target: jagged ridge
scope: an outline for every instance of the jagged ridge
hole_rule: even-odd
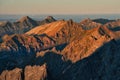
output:
[[[27,16],[25,16],[23,17],[17,21],[15,22],[7,22],[9,21],[4,22],[0,22],[0,36],[3,36],[5,34],[9,34],[7,35],[12,34],[16,34],[14,33],[20,34],[24,33],[33,28],[39,25],[41,25],[56,21],[52,16],[48,16],[50,17],[43,19],[45,20],[40,21],[36,21],[31,18]]]

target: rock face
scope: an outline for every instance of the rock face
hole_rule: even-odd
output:
[[[119,20],[113,21],[111,22],[107,21],[103,24],[100,24],[99,20],[95,22],[93,20],[87,19],[88,20],[84,20],[80,23],[76,23],[71,20],[66,21],[62,20],[47,24],[42,25],[34,28],[24,34],[15,34],[10,36],[6,35],[2,38],[2,42],[0,44],[0,79],[3,80],[120,80],[120,61],[119,63],[120,57],[120,42],[119,29],[115,30],[113,29],[120,26],[118,25],[120,24]],[[51,15],[45,19],[47,20],[48,19],[52,19]],[[21,22],[25,20],[23,19],[22,18]]]
[[[24,70],[18,68],[12,69],[14,70],[8,70],[10,71],[7,70],[3,71],[0,76],[0,80],[47,80],[47,74],[46,65],[45,64],[41,66],[26,66]]]
[[[15,70],[9,70],[11,71],[6,70],[2,72],[0,76],[0,80],[22,80],[21,74],[22,72],[22,70],[18,68],[13,69]]]
[[[25,80],[47,80],[47,76],[46,65],[45,64],[41,66],[28,66],[25,68],[25,72],[24,75],[25,73],[24,77],[25,75]]]
[[[27,16],[26,16],[22,17],[22,18],[15,22],[3,21],[5,22],[0,22],[0,36],[3,36],[5,34],[16,34],[14,33],[19,34],[20,34],[24,33],[33,28],[37,26],[49,23],[56,21],[52,16],[49,16],[45,19],[41,21],[36,21],[31,18]]]

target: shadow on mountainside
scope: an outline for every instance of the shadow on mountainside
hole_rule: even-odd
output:
[[[63,73],[60,78],[57,79],[60,80],[119,80],[120,78],[120,61],[119,63],[120,57],[120,48],[119,43],[120,45],[120,40],[116,41],[114,40],[109,41],[111,42],[106,43],[95,51],[92,55],[76,62],[77,63],[73,63],[71,67],[65,72],[64,71],[64,75]]]
[[[113,31],[120,31],[120,26],[116,27],[111,29]]]
[[[20,68],[24,69],[27,65],[36,65],[36,62],[35,62],[37,58],[36,57],[36,51],[32,48],[30,48],[30,52],[29,53],[25,51],[27,50],[23,48],[25,50],[20,51],[21,47],[22,48],[18,41],[15,41],[19,46],[20,49],[18,49],[18,52],[13,51],[9,52],[10,51],[5,51],[5,50],[0,52],[0,74],[5,70],[12,70],[17,67]],[[64,49],[65,46],[66,48],[67,43],[63,43],[63,44],[52,46],[45,49],[40,50],[42,51],[51,50],[54,48],[57,50],[55,51],[60,51]],[[54,55],[59,55],[57,53]],[[51,52],[50,52],[51,54],[53,53]],[[44,63],[43,61],[42,63]]]
[[[101,18],[99,19],[94,19],[93,21],[98,23],[105,24],[109,22],[112,22],[116,20],[110,20]]]
[[[5,55],[4,57],[1,61],[2,56],[0,59],[0,69],[2,69],[1,72],[4,71],[8,63],[12,65],[13,63],[17,63],[17,64],[18,65],[14,65],[14,68],[10,68],[10,66],[6,69],[11,70],[15,68],[15,67],[19,67],[23,69],[23,71],[25,67],[29,65],[40,65],[40,66],[46,63],[47,67],[47,75],[48,79],[46,80],[119,80],[120,78],[120,61],[119,63],[120,57],[120,40],[116,41],[114,40],[109,41],[111,42],[106,43],[95,51],[91,56],[85,58],[74,63],[73,64],[70,60],[66,61],[62,55],[52,51],[48,51],[42,56],[35,57],[37,56],[35,55],[29,57],[31,58],[26,58],[29,56],[25,56],[25,59],[23,59],[22,55],[20,58],[19,56],[15,57],[15,59],[11,56],[8,57],[8,59]],[[21,60],[23,60],[23,63],[19,65],[18,64]],[[2,62],[2,61],[6,61],[7,63]],[[5,68],[3,69],[2,67],[3,67]],[[25,61],[28,60],[27,62]],[[9,59],[10,57],[10,61]],[[18,61],[18,63],[16,62]],[[3,64],[7,64],[5,65]],[[3,65],[5,66],[1,66]],[[21,66],[22,65],[24,66]]]

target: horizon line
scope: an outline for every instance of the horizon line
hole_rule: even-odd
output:
[[[29,13],[31,14],[0,14],[1,15],[120,15],[120,13],[86,13],[84,14],[85,13],[75,14],[48,14],[50,13],[46,14],[47,13],[43,14],[33,14]]]

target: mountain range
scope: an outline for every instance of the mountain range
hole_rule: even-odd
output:
[[[20,34],[24,33],[37,26],[52,22],[57,21],[51,16],[49,16],[44,19],[45,20],[38,21],[34,20],[28,16],[25,16],[21,18],[15,22],[5,21],[1,21],[0,24],[0,36],[2,36],[6,34],[10,34],[8,35],[13,34]]]
[[[57,20],[52,17],[53,16],[49,16],[42,21],[36,21],[27,16],[26,16],[15,22],[1,22],[0,25],[0,33],[1,37],[0,48],[0,80],[120,80],[120,61],[119,63],[120,57],[120,20],[96,19],[85,19],[83,20],[78,23],[73,21],[72,19],[68,20]]]

